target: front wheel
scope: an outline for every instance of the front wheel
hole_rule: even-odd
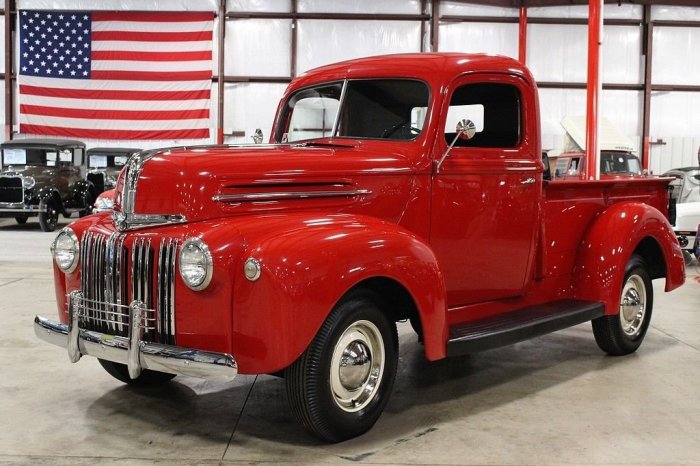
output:
[[[57,209],[53,202],[46,203],[46,211],[38,213],[38,218],[41,229],[45,232],[52,232],[55,230],[58,223],[58,216],[59,214]]]
[[[101,359],[98,359],[99,362],[106,371],[115,378],[124,383],[134,386],[150,386],[162,384],[170,380],[176,376],[173,374],[144,369],[136,379],[132,379],[129,375],[127,366],[123,364]]]
[[[653,304],[653,290],[651,280],[646,263],[640,256],[634,255],[627,265],[620,298],[619,313],[615,315],[604,316],[593,320],[592,324],[595,338],[598,345],[601,349],[611,355],[625,355],[636,351],[643,341],[651,319]]]
[[[396,326],[379,308],[372,294],[357,292],[342,300],[331,313],[305,352],[285,372],[286,391],[293,413],[299,422],[321,439],[331,442],[339,442],[362,434],[370,429],[378,419],[388,401],[394,382],[398,360],[398,340]]]

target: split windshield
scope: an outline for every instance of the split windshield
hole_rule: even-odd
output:
[[[275,135],[278,142],[291,142],[330,137],[342,137],[399,140],[412,140],[419,136],[423,128],[428,106],[429,96],[428,86],[421,81],[401,79],[379,79],[375,80],[353,80],[326,84],[300,90],[293,94],[287,101]]]
[[[6,148],[2,150],[2,157],[1,164],[3,167],[8,166],[55,166],[73,163],[73,152],[69,150],[57,150],[26,148]]]

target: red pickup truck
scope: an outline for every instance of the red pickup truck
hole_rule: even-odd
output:
[[[284,377],[291,409],[300,422],[323,440],[340,441],[366,432],[378,419],[390,396],[398,364],[397,321],[409,320],[424,345],[427,360],[485,350],[591,321],[596,342],[608,354],[623,355],[638,349],[652,318],[652,279],[664,277],[666,292],[684,283],[684,258],[666,216],[669,180],[652,177],[622,180],[549,182],[541,155],[537,88],[529,71],[515,60],[493,56],[436,53],[386,56],[347,61],[306,72],[291,83],[280,102],[269,145],[185,147],[140,152],[132,157],[118,179],[114,211],[82,218],[61,231],[52,247],[59,321],[35,317],[35,332],[40,338],[66,348],[73,363],[85,355],[97,357],[108,373],[129,384],[159,383],[178,375],[231,378],[240,374],[277,374]]]

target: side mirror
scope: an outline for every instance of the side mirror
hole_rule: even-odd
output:
[[[263,139],[263,133],[261,129],[257,128],[254,133],[251,137],[253,140],[255,144],[261,144]]]
[[[475,136],[476,132],[476,127],[473,121],[467,119],[463,119],[457,123],[456,128],[457,135],[460,139],[465,140],[470,140]]]

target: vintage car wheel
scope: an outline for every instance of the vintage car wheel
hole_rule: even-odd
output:
[[[85,208],[79,212],[79,217],[83,217],[92,214],[93,209],[95,200],[93,195],[89,191],[83,196],[83,201]]]
[[[22,225],[26,224],[28,220],[28,216],[26,215],[17,215],[19,216],[15,216],[15,221],[16,219],[17,224]]]
[[[625,355],[636,351],[643,341],[651,319],[653,304],[653,291],[651,279],[645,262],[640,256],[634,255],[627,265],[620,298],[619,314],[600,317],[592,321],[594,335],[597,343],[602,350],[612,355]]]
[[[176,376],[172,374],[149,370],[143,370],[137,379],[132,379],[129,375],[127,366],[123,364],[101,359],[97,360],[108,373],[120,381],[133,386],[149,386],[161,384],[167,382]]]
[[[398,360],[398,337],[395,323],[380,310],[371,294],[357,291],[341,301],[331,313],[305,352],[286,370],[285,379],[288,398],[293,412],[299,422],[321,439],[332,442],[339,442],[359,435],[369,430],[379,418],[389,398],[394,382]]]
[[[53,203],[49,202],[46,206],[46,211],[38,213],[38,218],[41,229],[45,232],[51,232],[55,230],[58,222],[58,211]]]

